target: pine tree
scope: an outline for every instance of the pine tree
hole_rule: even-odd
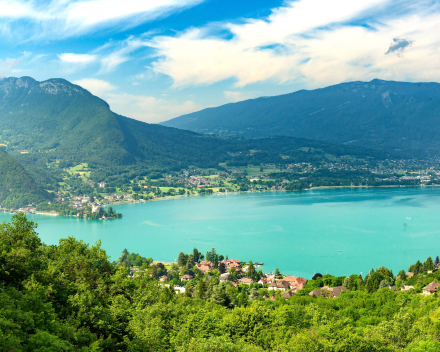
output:
[[[228,260],[228,255],[226,255],[225,258],[225,260]]]
[[[195,262],[193,254],[189,254],[191,255],[188,255],[187,263],[186,264],[188,268],[189,269],[193,268],[195,264]]]
[[[426,260],[423,265],[423,271],[430,271],[434,269],[435,267],[435,265],[433,261],[431,256],[429,256]]]
[[[203,279],[199,281],[195,289],[194,293],[194,297],[197,298],[202,299],[205,297],[206,289],[206,285],[204,280]]]
[[[247,273],[247,277],[251,279],[254,279],[256,275],[255,269],[253,265],[252,261],[250,261],[248,267]]]
[[[200,253],[194,246],[193,253],[193,257],[195,262],[199,262],[200,258]]]
[[[218,268],[219,262],[219,258],[218,254],[216,254],[214,260],[214,268]]]
[[[208,250],[206,253],[205,260],[207,261],[211,261],[210,257],[210,253]]]
[[[435,263],[434,261],[435,265],[438,265],[440,262],[439,256],[436,256]]]
[[[178,265],[181,266],[185,266],[186,262],[185,258],[185,254],[182,252],[180,252],[178,258]]]
[[[214,262],[216,254],[215,248],[213,247],[212,246],[210,253],[210,261],[213,262]]]

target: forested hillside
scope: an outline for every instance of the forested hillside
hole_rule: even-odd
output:
[[[437,155],[440,151],[440,142],[437,137],[440,132],[440,83],[412,83],[374,80],[370,82],[353,82],[340,84],[321,89],[311,90],[303,90],[293,93],[279,96],[258,98],[212,108],[181,116],[163,123],[162,125],[194,131],[200,133],[212,133],[220,135],[235,135],[247,137],[289,136],[356,145],[390,151],[403,151],[412,155]]]
[[[26,171],[23,166],[0,149],[0,205],[6,208],[17,208],[29,204],[33,202],[38,203],[50,197],[41,187],[37,185],[35,181]]]
[[[173,288],[161,285],[154,276],[127,277],[127,268],[110,261],[99,243],[92,247],[73,238],[61,239],[58,246],[44,246],[35,231],[35,224],[27,221],[23,214],[13,217],[13,223],[0,225],[0,351],[129,351],[133,352],[158,351],[230,352],[237,351],[413,351],[435,352],[439,350],[440,302],[435,295],[425,297],[413,291],[395,292],[387,287],[382,288],[372,287],[363,290],[354,285],[337,298],[314,297],[298,294],[287,300],[280,295],[273,301],[259,297],[249,298],[229,284],[218,284],[218,277],[200,279],[206,286],[198,285],[193,294],[175,294]],[[371,278],[383,280],[379,269]],[[319,279],[308,281],[313,285],[318,285]]]
[[[108,169],[113,171],[126,170],[126,165],[137,166],[144,169],[179,169],[192,165],[207,167],[216,167],[218,163],[246,159],[258,164],[268,161],[268,154],[274,163],[284,155],[294,158],[315,160],[323,157],[324,153],[343,155],[386,157],[386,153],[369,150],[364,148],[339,146],[329,143],[293,138],[278,138],[247,140],[236,138],[225,139],[138,121],[112,113],[107,103],[80,87],[62,79],[51,79],[40,83],[29,77],[21,78],[7,78],[0,80],[0,142],[10,154],[25,165],[37,165],[42,169],[49,162],[59,160],[59,165],[65,168],[80,163],[87,163],[93,168]],[[305,154],[303,147],[312,148]],[[250,153],[249,149],[258,151]]]

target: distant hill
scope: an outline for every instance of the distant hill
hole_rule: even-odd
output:
[[[50,197],[41,187],[37,185],[33,178],[28,174],[22,165],[11,157],[7,155],[4,151],[0,150],[0,205],[6,208],[18,208],[29,204],[33,202],[38,203]]]
[[[126,165],[142,162],[159,167],[191,162],[198,162],[214,158],[224,142],[211,137],[133,120],[113,113],[106,102],[90,93],[86,90],[63,79],[51,79],[40,83],[30,77],[6,78],[0,81],[0,144],[6,144],[8,152],[22,153],[21,158],[28,160],[50,158],[57,158],[78,162],[85,161],[99,165]]]
[[[335,146],[334,144],[300,139],[271,138],[267,140],[243,140],[235,138],[221,138],[142,122],[113,113],[107,103],[86,90],[63,79],[51,79],[43,82],[39,82],[29,77],[7,78],[0,80],[0,144],[6,145],[6,149],[12,156],[26,165],[37,163],[44,167],[49,160],[60,159],[63,164],[85,162],[93,167],[126,169],[129,164],[147,168],[179,169],[191,165],[214,167],[220,162],[226,162],[238,159],[242,162],[251,160],[257,163],[261,160],[276,162],[284,154],[298,156],[298,160],[319,159],[326,153],[379,156],[375,152],[356,147]],[[298,150],[303,147],[313,148],[308,151]],[[261,150],[250,154],[249,149]],[[35,177],[41,173],[33,171]]]
[[[303,90],[289,94],[271,97],[264,97],[220,106],[181,116],[163,123],[161,125],[205,133],[223,135],[236,135],[249,138],[276,136],[281,135],[326,141],[421,155],[439,154],[440,147],[440,83],[411,83],[376,80],[369,82],[353,82],[340,84],[321,89],[311,90]]]

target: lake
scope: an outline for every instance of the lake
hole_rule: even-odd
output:
[[[174,261],[181,250],[188,254],[195,247],[204,254],[213,247],[221,254],[244,261],[252,260],[264,262],[263,272],[273,271],[277,266],[283,273],[301,276],[310,279],[314,272],[327,273],[335,275],[365,274],[372,268],[384,265],[393,270],[395,274],[418,260],[424,261],[427,257],[440,255],[440,188],[422,187],[407,188],[348,188],[313,190],[301,192],[268,192],[186,197],[135,204],[115,205],[116,210],[124,215],[123,219],[102,221],[40,215],[28,215],[28,217],[39,224],[37,231],[45,244],[57,244],[60,238],[71,236],[92,244],[101,239],[102,246],[115,261],[124,248],[155,260]],[[10,221],[11,215],[0,213],[0,220]]]

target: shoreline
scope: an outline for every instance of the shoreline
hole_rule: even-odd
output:
[[[274,192],[296,192],[309,191],[323,189],[331,189],[354,188],[414,188],[418,187],[422,188],[431,187],[440,187],[440,185],[392,185],[370,186],[323,186],[307,188],[302,190],[284,190],[286,189],[278,190],[274,190],[270,189],[266,190],[242,191],[230,192],[215,192],[208,195],[226,195],[230,193],[236,194]],[[105,207],[115,205],[129,204],[144,203],[156,201],[167,200],[181,198],[187,198],[196,196],[200,196],[200,194],[193,194],[191,195],[185,195],[169,196],[140,201],[130,202],[126,202],[110,203],[103,206]]]
[[[276,190],[271,189],[263,190],[244,191],[228,192],[216,192],[208,195],[227,195],[228,193],[239,194],[254,193],[277,192],[297,192],[317,190],[326,189],[344,189],[351,188],[349,189],[366,188],[414,188],[418,187],[421,188],[425,188],[432,187],[430,188],[440,187],[440,185],[435,184],[433,185],[392,185],[370,186],[366,185],[358,186],[323,186],[307,188],[302,190]],[[187,198],[191,197],[200,196],[200,194],[192,194],[190,195],[183,195],[169,196],[157,198],[146,200],[132,201],[128,201],[113,203],[109,203],[101,206],[104,208],[111,206],[123,205],[130,204],[135,204],[151,202],[156,201],[162,201],[174,199]],[[24,213],[27,215],[37,215],[58,216],[62,216],[58,213],[50,212],[37,212],[33,213]],[[17,213],[11,213],[4,211],[0,211],[0,212],[13,215]],[[74,215],[65,215],[65,217],[77,217]]]

